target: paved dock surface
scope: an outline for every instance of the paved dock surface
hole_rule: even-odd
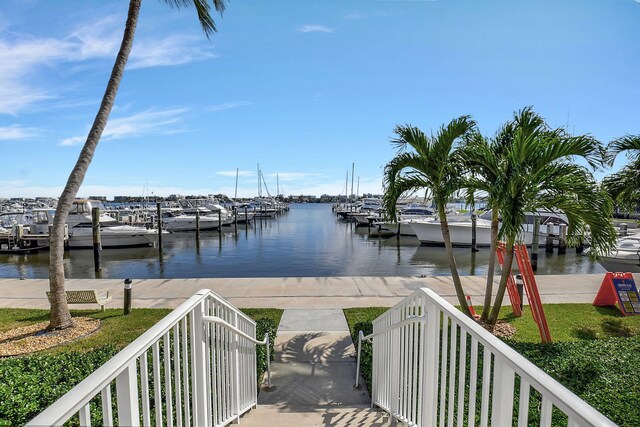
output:
[[[356,363],[355,352],[345,317],[341,309],[285,309],[279,326],[275,343],[275,360],[271,363],[272,377],[272,387],[268,389],[265,381],[258,397],[258,407],[243,416],[241,424],[248,426],[384,426],[392,424],[390,418],[386,413],[371,408],[369,394],[365,387],[355,388]]]
[[[312,308],[317,309],[374,306],[392,306],[421,287],[429,287],[451,303],[458,304],[451,278],[447,276],[430,276],[426,277],[312,277],[290,278],[200,278],[178,279],[133,279],[133,308],[174,308],[201,289],[210,289],[236,306],[243,308]],[[536,279],[543,303],[589,303],[593,301],[603,279],[604,274],[577,274],[573,275],[537,275]],[[45,293],[49,288],[48,279],[0,279],[0,307],[33,308],[49,308]],[[106,308],[123,307],[123,279],[66,279],[66,290],[94,289],[100,292],[108,291],[113,298]],[[471,296],[474,305],[482,304],[487,278],[480,276],[462,276],[461,280],[466,293]],[[80,304],[71,308],[84,308]],[[636,283],[640,279],[640,275],[636,275]],[[498,287],[495,279],[494,290]],[[87,308],[96,308],[90,304]]]

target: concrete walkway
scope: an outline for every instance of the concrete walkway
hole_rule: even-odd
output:
[[[289,425],[293,426],[336,425],[388,425],[390,419],[385,413],[370,409],[370,396],[365,388],[356,389],[354,385],[356,370],[355,351],[344,314],[341,309],[285,309],[279,326],[275,346],[275,360],[272,364],[272,387],[268,389],[265,382],[258,397],[258,408],[247,413],[242,419],[241,424],[249,426]]]
[[[210,289],[239,308],[338,308],[372,306],[392,306],[421,287],[431,288],[451,303],[458,304],[450,276],[432,276],[427,277],[314,277],[292,278],[210,278],[188,279],[133,279],[133,306],[143,308],[176,307],[200,289]],[[573,275],[537,275],[536,279],[543,303],[592,303],[605,274],[577,274]],[[46,294],[49,286],[48,279],[0,279],[0,307],[49,308]],[[123,307],[123,279],[66,279],[67,290],[82,289],[95,289],[100,292],[109,291],[114,300],[108,304],[107,308]],[[487,279],[481,276],[462,276],[461,280],[466,293],[470,295],[474,304],[481,304]],[[640,280],[640,275],[635,275],[636,283]]]

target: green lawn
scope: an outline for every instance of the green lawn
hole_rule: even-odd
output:
[[[56,354],[76,351],[83,352],[113,344],[117,349],[121,349],[134,340],[172,311],[171,309],[147,309],[137,308],[132,310],[131,314],[124,316],[122,309],[108,309],[103,312],[96,310],[72,310],[72,316],[86,316],[101,319],[101,328],[95,333],[76,341],[39,352],[39,354]],[[48,321],[48,310],[24,309],[0,309],[0,332],[31,324]],[[283,310],[275,309],[250,309],[242,309],[242,311],[255,320],[263,318],[271,319],[278,326]]]
[[[573,342],[588,339],[599,339],[613,337],[626,337],[640,335],[640,316],[623,316],[616,307],[595,307],[590,304],[548,304],[543,307],[554,342]],[[516,329],[516,333],[512,340],[518,342],[527,342],[536,343],[540,342],[540,336],[528,306],[523,308],[523,316],[519,318],[514,318],[510,307],[503,307],[500,314],[500,319],[513,324]],[[357,323],[371,321],[388,309],[384,307],[369,307],[367,308],[349,308],[344,310],[347,321],[351,329]],[[353,331],[357,335],[357,331]]]

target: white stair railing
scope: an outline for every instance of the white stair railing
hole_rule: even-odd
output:
[[[256,344],[266,345],[269,360],[269,339],[267,334],[262,342],[255,339],[256,325],[254,321],[210,290],[201,290],[181,305],[29,422],[27,426],[60,425],[78,416],[80,426],[89,426],[100,408],[103,413],[97,424],[108,426],[222,426],[239,419],[240,415],[257,405]]]
[[[358,386],[362,340],[372,341],[373,350],[372,373],[372,402],[402,422],[415,426],[526,426],[531,425],[550,426],[553,420],[567,426],[616,426],[612,422],[521,355],[469,318],[430,289],[422,288],[373,321],[373,333],[365,337],[360,330],[358,344],[358,374],[355,381]]]

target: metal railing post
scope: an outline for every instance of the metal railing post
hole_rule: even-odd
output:
[[[205,333],[206,326],[203,320],[204,316],[204,301],[201,301],[194,311],[194,336],[195,356],[193,362],[193,375],[192,380],[194,383],[195,396],[193,396],[193,400],[195,408],[193,415],[194,425],[206,427],[209,425],[209,419],[207,411],[207,386],[205,381],[207,370],[205,356],[206,352]]]
[[[439,321],[439,314],[434,305],[424,301],[423,306],[424,314],[426,317],[422,324],[425,329],[423,336],[424,362],[423,366],[425,374],[422,385],[423,386],[422,395],[423,399],[422,406],[422,425],[436,425],[438,389],[438,372],[439,346],[438,333],[440,328]]]
[[[139,419],[137,377],[136,362],[134,361],[129,365],[116,377],[116,388],[118,415],[118,424],[137,427],[140,423]]]
[[[240,374],[241,366],[240,368],[239,348],[239,338],[240,338],[238,334],[233,334],[232,349],[233,365],[235,369],[235,374],[233,377],[232,392],[234,392],[236,416],[237,423],[239,423],[240,415],[241,414],[240,407]],[[237,312],[234,312],[233,322],[233,326],[239,329]]]
[[[271,381],[270,360],[270,339],[268,333],[265,333],[265,335],[264,339],[266,342],[266,349],[267,363],[266,361],[267,367],[267,386],[269,390],[271,387]]]
[[[360,369],[361,357],[361,347],[362,343],[363,333],[362,331],[359,331],[358,341],[357,360],[356,370],[355,387],[358,388],[359,386]]]

